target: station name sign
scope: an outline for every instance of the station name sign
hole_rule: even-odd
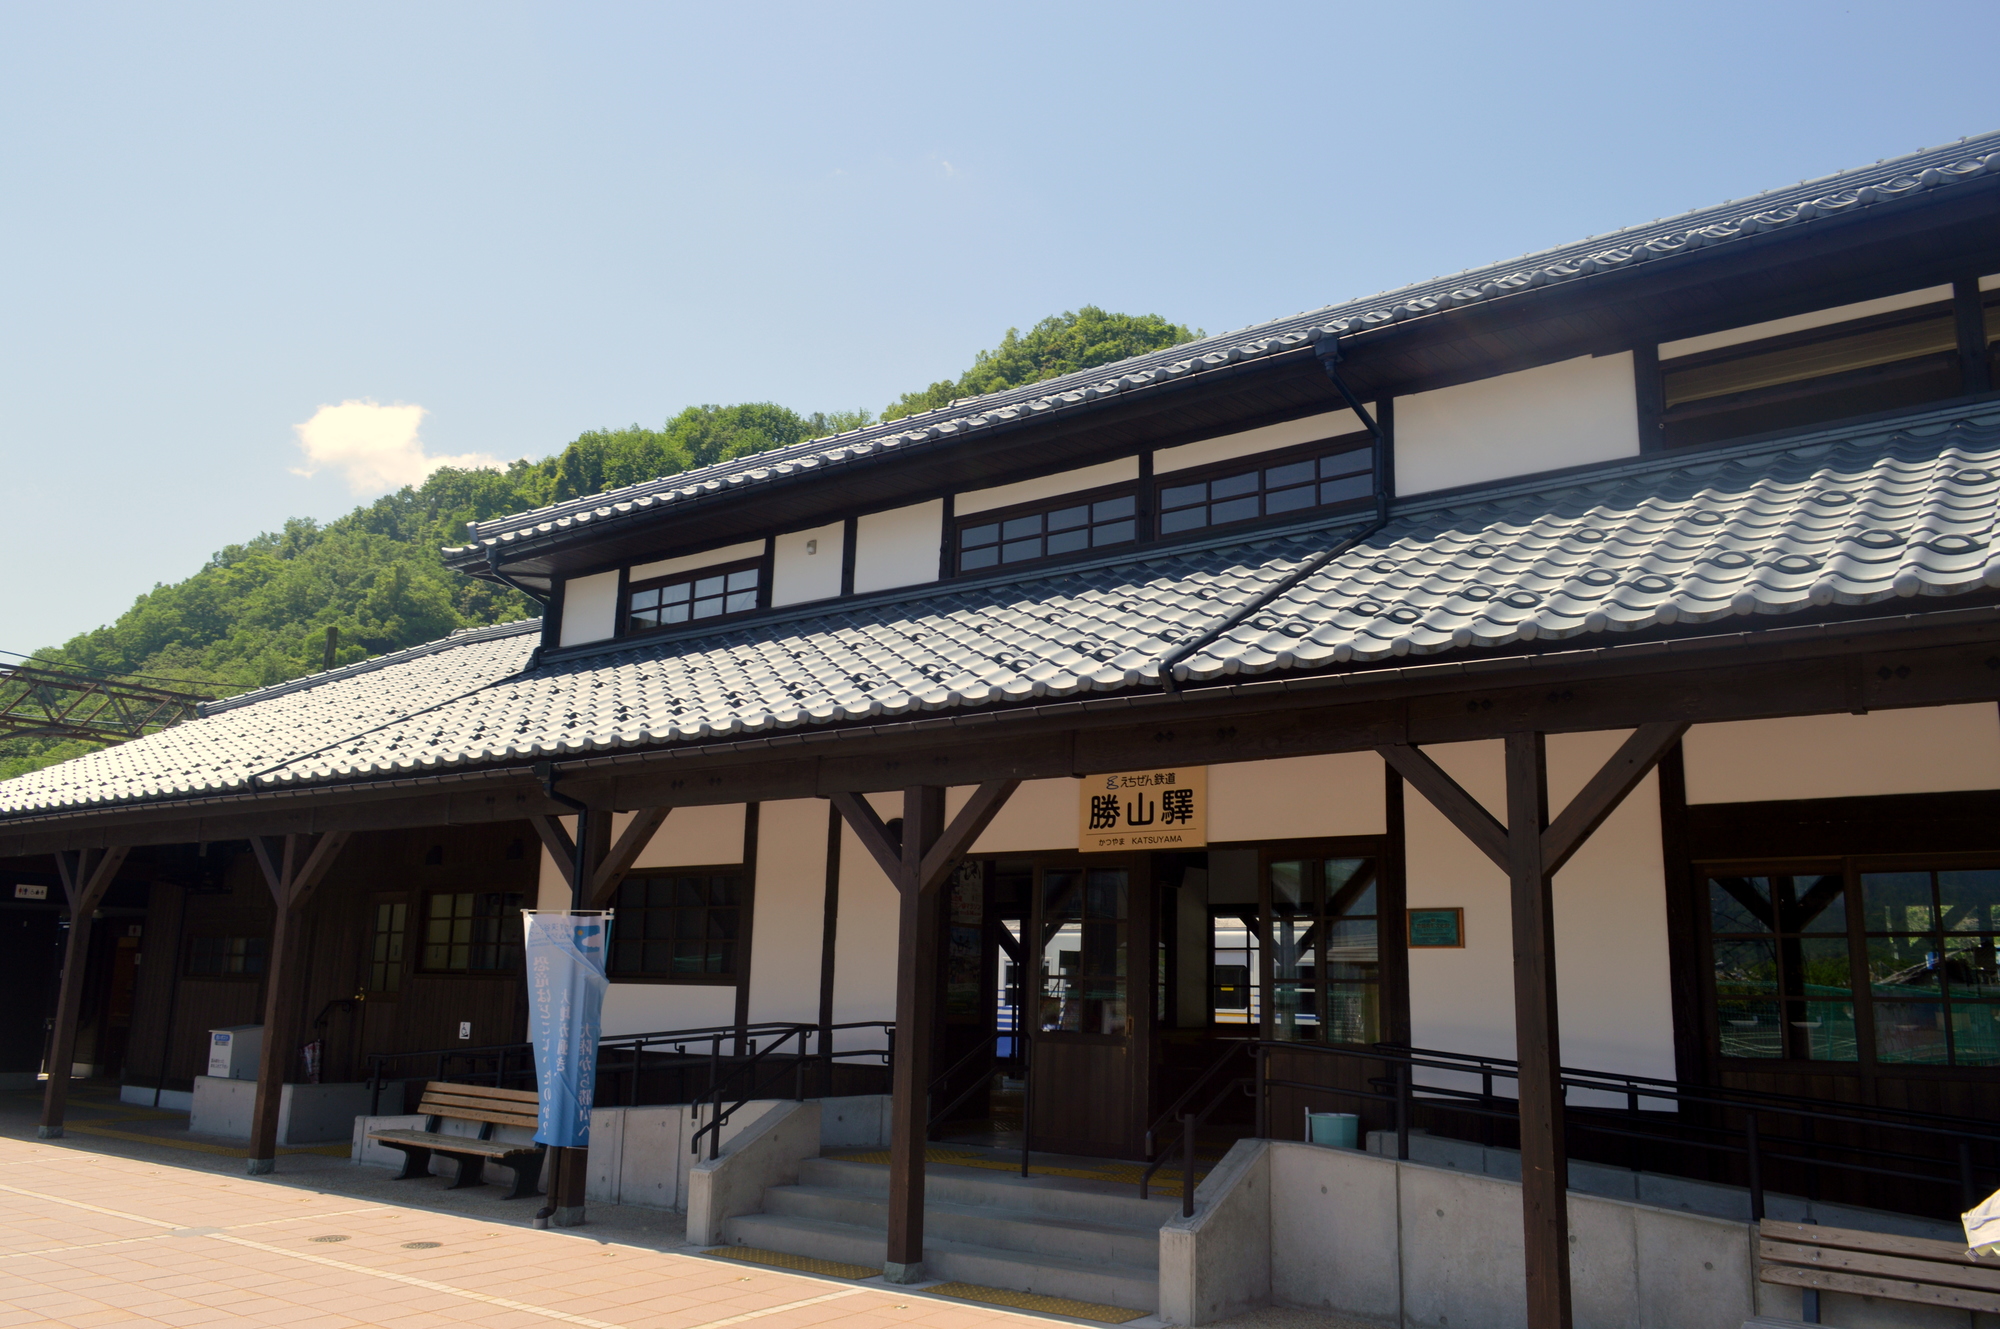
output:
[[[1207,809],[1206,768],[1201,766],[1147,770],[1085,776],[1081,781],[1079,800],[1079,845],[1081,852],[1193,849],[1207,845]]]

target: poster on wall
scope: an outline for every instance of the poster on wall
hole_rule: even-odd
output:
[[[1206,845],[1206,768],[1197,766],[1148,770],[1085,776],[1080,783],[1079,846],[1082,852],[1202,848]]]

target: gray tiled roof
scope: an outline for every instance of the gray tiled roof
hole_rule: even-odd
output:
[[[1846,214],[2000,172],[2000,130],[1969,139],[1534,254],[1284,318],[1052,380],[958,403],[925,413],[471,525],[471,545],[446,552],[466,558],[479,549],[506,547],[577,528],[668,508],[677,503],[799,474],[811,474],[898,450],[965,439],[994,424],[1049,415],[1104,397],[1138,390],[1320,340],[1626,268],[1642,263]]]
[[[127,801],[385,777],[611,751],[1159,686],[1158,663],[1357,531],[1354,518],[1001,579],[936,585],[787,611],[726,627],[530,663],[533,623],[481,631],[247,697],[179,727],[0,784],[0,816]],[[1177,672],[1192,680],[1284,670],[1356,667],[1398,656],[1487,651],[1536,641],[1932,596],[2000,586],[2000,553],[1991,546],[2000,503],[2000,412],[1991,405],[1914,414],[1898,429],[1831,431],[1800,440],[1633,461],[1567,480],[1490,487],[1475,496],[1400,503],[1388,525],[1183,662]]]

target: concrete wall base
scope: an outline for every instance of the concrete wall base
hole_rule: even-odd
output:
[[[924,1262],[904,1263],[886,1260],[883,1267],[884,1280],[890,1284],[906,1285],[919,1283],[926,1280]]]
[[[350,1138],[355,1119],[368,1110],[372,1092],[365,1082],[329,1084],[287,1084],[282,1087],[277,1143],[291,1145],[326,1143]],[[251,1137],[257,1086],[255,1081],[198,1076],[191,1097],[189,1132],[247,1141]]]
[[[801,1163],[820,1154],[822,1107],[818,1101],[780,1102],[723,1145],[719,1156],[696,1163],[688,1174],[686,1239],[697,1246],[721,1242],[725,1222],[736,1215],[759,1212],[768,1187],[798,1183]]]

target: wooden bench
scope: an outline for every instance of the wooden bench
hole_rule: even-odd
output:
[[[502,1142],[490,1139],[497,1126],[538,1127],[538,1092],[434,1081],[427,1084],[417,1110],[427,1118],[423,1130],[389,1129],[369,1131],[369,1139],[404,1152],[405,1162],[397,1180],[428,1176],[433,1153],[457,1161],[457,1174],[452,1189],[483,1184],[483,1165],[490,1160],[512,1170],[515,1182],[506,1200],[541,1195],[538,1185],[545,1147],[538,1143]],[[440,1127],[447,1120],[479,1123],[477,1136],[441,1134]]]
[[[1975,1311],[2000,1312],[2000,1259],[1973,1257],[1962,1243],[1766,1220],[1759,1225],[1759,1280],[1768,1283]]]

